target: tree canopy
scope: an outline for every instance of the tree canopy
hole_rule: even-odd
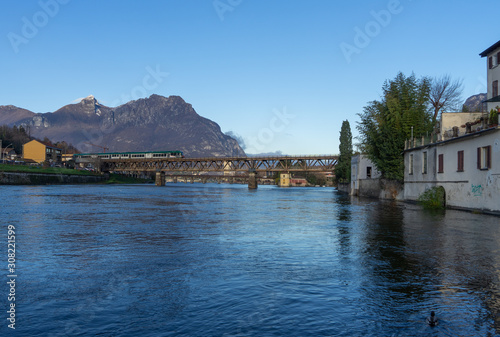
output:
[[[432,131],[432,114],[429,108],[429,94],[431,86],[431,79],[424,77],[419,79],[413,74],[407,77],[401,71],[394,79],[385,81],[382,88],[383,94],[380,100],[371,101],[364,108],[362,113],[358,114],[361,120],[357,126],[359,132],[360,148],[376,166],[384,178],[402,180],[404,175],[404,163],[402,154],[405,140],[410,138],[412,131],[414,135],[421,135]]]
[[[343,121],[340,133],[340,142],[339,146],[340,154],[337,164],[335,167],[335,175],[337,182],[349,182],[351,174],[351,159],[353,150],[352,145],[352,135],[350,125],[348,120]]]

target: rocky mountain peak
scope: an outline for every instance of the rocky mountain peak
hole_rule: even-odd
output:
[[[21,109],[14,111],[5,107],[0,107],[0,124],[30,125],[32,136],[40,138],[47,137],[54,141],[64,141],[71,143],[84,152],[95,152],[96,148],[87,148],[84,144],[88,142],[109,147],[111,151],[156,151],[179,150],[189,157],[204,157],[245,156],[244,152],[235,139],[223,134],[219,125],[211,120],[201,117],[194,109],[191,104],[187,103],[179,96],[169,96],[151,95],[150,97],[131,101],[114,108],[102,105],[91,95],[83,99],[79,103],[66,105],[53,113],[35,114],[29,111]]]

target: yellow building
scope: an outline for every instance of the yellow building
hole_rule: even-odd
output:
[[[40,163],[47,161],[52,162],[61,162],[62,154],[62,150],[58,148],[48,145],[36,140],[33,140],[23,145],[23,160],[31,160],[35,162]]]
[[[290,178],[291,178],[289,173],[280,173],[280,177],[279,186],[282,187],[290,187],[291,185]]]

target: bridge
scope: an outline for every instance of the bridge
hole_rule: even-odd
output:
[[[257,175],[262,172],[332,172],[337,163],[338,155],[325,155],[309,156],[284,156],[262,157],[222,157],[200,158],[134,158],[126,159],[110,158],[108,159],[96,158],[86,160],[82,159],[77,160],[77,164],[80,163],[91,162],[95,167],[99,167],[102,172],[156,172],[156,185],[163,186],[165,182],[165,174],[177,175],[180,174],[184,175],[189,174],[193,175],[210,173],[227,174],[231,172],[245,172],[248,176],[248,182],[249,188],[257,188]]]

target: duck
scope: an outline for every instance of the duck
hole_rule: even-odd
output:
[[[436,326],[438,324],[438,320],[435,315],[435,312],[433,311],[431,311],[431,313],[429,317],[427,317],[427,323],[431,326]]]

